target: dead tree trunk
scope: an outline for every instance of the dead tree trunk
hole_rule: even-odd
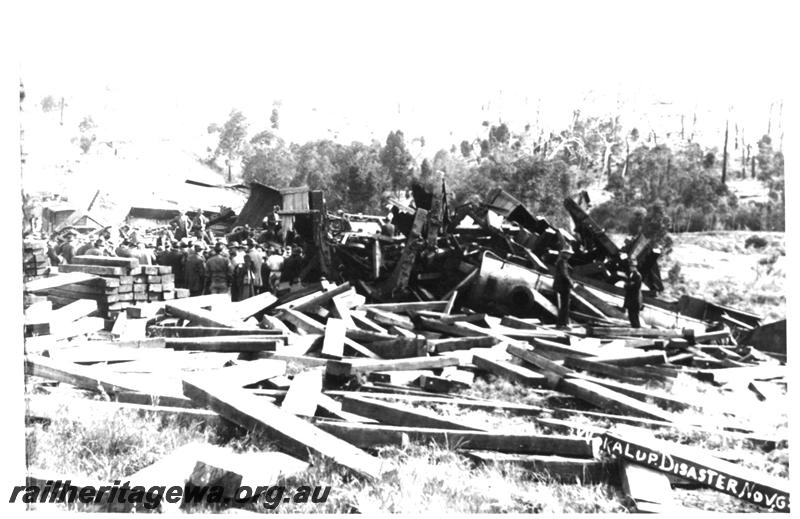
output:
[[[726,125],[724,139],[723,154],[722,171],[721,180],[722,184],[726,184],[727,163],[728,153],[727,155],[728,137],[728,122],[726,119]]]

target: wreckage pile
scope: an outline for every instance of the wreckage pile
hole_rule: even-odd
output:
[[[621,486],[640,511],[676,510],[671,487],[708,487],[772,510],[789,511],[788,481],[758,473],[694,448],[653,438],[651,430],[665,428],[687,433],[709,431],[768,449],[787,442],[773,433],[681,412],[698,406],[669,392],[671,381],[684,374],[712,384],[743,383],[767,400],[787,374],[780,354],[762,352],[741,339],[759,323],[752,315],[706,304],[701,311],[719,317],[706,321],[681,312],[681,306],[649,301],[642,316],[648,327],[629,329],[620,312],[621,296],[601,279],[612,280],[627,257],[610,247],[585,213],[576,220],[580,239],[569,240],[586,267],[571,316],[579,325],[556,329],[549,262],[561,235],[517,204],[505,203],[461,210],[478,225],[462,229],[435,196],[428,211],[418,205],[404,238],[331,234],[322,217],[317,256],[324,279],[278,299],[268,292],[236,303],[221,294],[139,304],[110,320],[91,317],[91,304],[56,319],[65,328],[90,318],[104,325],[87,335],[40,335],[26,341],[25,373],[82,390],[109,394],[112,402],[63,397],[71,391],[28,396],[28,417],[49,420],[64,406],[83,414],[100,407],[119,406],[214,423],[222,419],[268,435],[285,455],[286,472],[301,471],[311,454],[320,455],[366,478],[378,478],[393,467],[371,453],[380,446],[412,442],[450,445],[478,464],[517,465],[564,482],[605,482]],[[193,485],[216,477],[246,481],[248,472],[239,458],[180,450],[181,463],[164,460],[130,478],[142,483],[169,476]],[[492,375],[578,405],[537,406],[464,395],[477,378]],[[487,428],[486,424],[437,412],[440,406],[527,417],[553,434],[522,434]],[[611,429],[577,424],[583,417],[600,418],[617,426]],[[514,233],[492,222],[494,213],[518,224]],[[64,310],[68,305],[55,310],[40,307],[35,313],[40,320]],[[652,248],[635,246],[629,254],[653,256]],[[31,469],[29,484],[41,484],[47,478]],[[647,389],[645,382],[660,380],[666,390]],[[580,429],[591,435],[557,434]]]

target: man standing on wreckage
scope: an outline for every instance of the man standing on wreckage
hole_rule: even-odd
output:
[[[569,273],[570,267],[568,263],[569,259],[572,255],[572,251],[568,248],[563,248],[559,254],[559,257],[555,265],[555,271],[553,287],[557,297],[558,315],[557,323],[559,328],[566,328],[569,324],[569,316],[570,292],[573,286],[573,282]]]
[[[639,314],[643,306],[643,301],[641,289],[642,287],[642,277],[637,268],[637,264],[635,260],[631,259],[629,265],[629,270],[627,278],[625,282],[625,293],[624,308],[627,310],[630,323],[632,328],[641,328]]]

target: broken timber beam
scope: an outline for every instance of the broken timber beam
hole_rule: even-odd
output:
[[[224,317],[219,317],[212,312],[198,307],[189,309],[185,307],[180,307],[171,303],[167,303],[164,308],[168,314],[188,320],[201,326],[235,328],[256,328],[245,324],[245,323]]]
[[[388,360],[354,359],[340,360],[342,361],[332,360],[328,361],[326,370],[329,375],[338,376],[352,376],[362,373],[367,373],[377,371],[386,371],[435,369],[450,366],[458,366],[460,362],[457,358],[451,357],[415,357],[411,358]]]
[[[433,411],[394,403],[382,402],[358,394],[340,395],[343,411],[375,419],[381,423],[392,425],[413,426],[457,430],[480,430],[482,429],[445,418]]]
[[[291,413],[286,411],[243,389],[237,389],[214,383],[196,375],[185,377],[183,382],[184,394],[199,404],[205,406],[246,429],[267,432],[284,451],[303,460],[309,460],[309,451],[323,456],[360,474],[373,478],[378,479],[385,468],[381,460],[324,431]]]

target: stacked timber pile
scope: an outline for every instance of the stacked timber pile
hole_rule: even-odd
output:
[[[24,281],[36,279],[46,274],[50,266],[50,262],[47,254],[48,246],[45,240],[26,239],[23,243],[23,271]]]
[[[28,417],[51,420],[66,407],[78,414],[123,407],[198,420],[212,425],[227,421],[268,436],[283,453],[287,472],[302,471],[312,455],[322,456],[364,478],[377,479],[393,467],[374,453],[380,446],[412,443],[449,445],[476,464],[513,465],[569,483],[603,482],[619,486],[640,511],[677,511],[672,488],[709,488],[775,511],[789,511],[788,481],[746,469],[743,465],[679,443],[653,438],[654,431],[668,429],[688,434],[711,431],[723,438],[746,439],[749,445],[771,450],[788,442],[779,432],[746,427],[732,418],[714,421],[695,411],[703,402],[687,402],[669,389],[677,378],[689,376],[708,384],[747,386],[755,399],[778,399],[788,372],[781,362],[733,341],[729,328],[706,332],[685,329],[576,326],[561,330],[539,319],[491,315],[457,303],[457,297],[432,301],[370,303],[349,284],[321,282],[279,299],[267,293],[234,304],[225,296],[214,295],[151,303],[120,314],[106,338],[55,339],[26,354],[25,366],[31,382],[44,379],[87,392],[105,391],[113,401],[46,395],[28,395]],[[177,472],[159,473],[160,478],[202,479],[204,465],[241,477],[238,458],[232,453],[212,461],[208,452],[179,452],[132,476],[131,480],[150,481],[157,468],[170,467]],[[495,377],[532,388],[542,399],[535,405],[483,398],[472,390],[478,379]],[[471,410],[525,417],[537,432],[490,426],[470,415]],[[33,471],[28,480],[41,485],[47,478]],[[648,389],[644,382],[660,380],[662,389]],[[603,425],[587,425],[586,418],[600,418]],[[749,407],[738,403],[737,412],[745,414]]]
[[[107,317],[116,317],[120,311],[136,305],[153,301],[163,301],[188,296],[188,291],[175,288],[174,275],[169,266],[161,266],[139,265],[138,259],[132,258],[97,256],[74,256],[72,264],[61,265],[58,269],[60,274],[47,277],[25,287],[28,292],[45,295],[57,306],[64,305],[82,299],[96,300],[100,315]]]

